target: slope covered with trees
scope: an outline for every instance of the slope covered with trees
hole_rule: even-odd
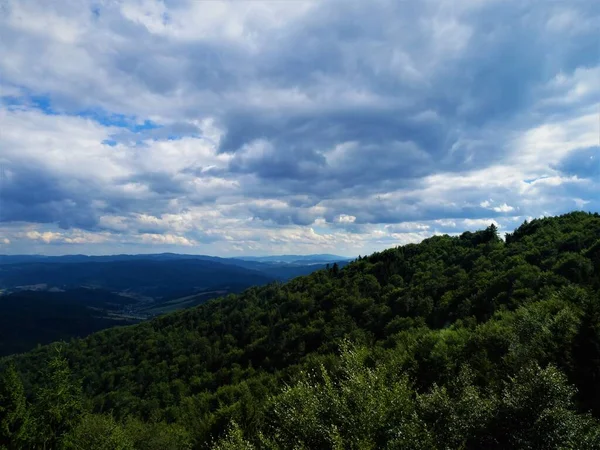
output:
[[[81,288],[62,292],[36,291],[24,291],[0,296],[0,356],[28,351],[39,345],[61,340],[68,340],[73,337],[83,337],[102,329],[140,322],[134,318],[122,315],[118,312],[135,302],[133,299],[102,290]]]
[[[525,223],[502,241],[494,227],[456,237],[440,236],[364,257],[341,269],[336,265],[284,284],[274,283],[133,326],[103,331],[58,348],[46,347],[1,361],[5,387],[0,393],[0,443],[17,448],[62,448],[357,448],[499,448],[600,448],[600,215],[573,213]]]
[[[39,345],[48,344],[55,341],[87,336],[93,332],[112,327],[131,324],[166,313],[191,307],[230,293],[238,293],[251,286],[263,285],[275,281],[285,281],[297,276],[309,274],[327,266],[326,255],[307,256],[301,261],[264,262],[212,257],[200,255],[157,254],[153,255],[120,255],[98,256],[68,255],[56,257],[33,255],[0,255],[0,357],[28,351]],[[340,267],[348,261],[339,261]]]

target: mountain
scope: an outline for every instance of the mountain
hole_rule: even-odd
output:
[[[183,254],[169,253],[161,253],[159,254],[129,254],[107,255],[68,255],[56,256],[34,255],[0,255],[0,265],[5,264],[30,263],[34,262],[55,263],[74,263],[97,262],[131,261],[142,260],[157,260],[161,261],[186,259],[187,260],[194,259],[218,262],[225,264],[235,264],[247,267],[247,262],[280,263],[328,263],[351,260],[351,258],[328,254],[302,255],[280,255],[257,257],[245,257],[227,258],[204,255]],[[257,267],[255,264],[251,267]]]
[[[0,417],[13,428],[1,428],[5,440],[20,448],[77,445],[84,448],[145,448],[284,449],[288,448],[503,449],[600,448],[600,248],[600,215],[579,212],[527,222],[501,240],[494,226],[456,236],[438,236],[359,259],[341,268],[336,265],[290,281],[257,287],[135,325],[110,329],[60,346],[49,346],[1,360],[4,383],[0,382],[0,399],[6,399]]]
[[[213,263],[224,275],[228,271],[224,266],[241,267],[248,270],[262,273],[269,278],[284,281],[296,276],[305,275],[335,262],[341,265],[347,264],[350,260],[346,258],[333,255],[306,255],[302,256],[290,255],[263,257],[231,258],[223,258],[214,256],[162,253],[163,254],[109,255],[96,256],[78,255],[48,256],[38,255],[0,255],[0,288],[9,289],[16,286],[17,280],[27,279],[21,285],[48,284],[74,284],[69,279],[69,271],[64,269],[74,266],[46,267],[57,264],[75,264],[104,263],[106,267],[113,267],[108,263],[119,263],[121,267],[126,267],[125,263],[131,263],[131,270],[136,271],[136,266],[152,261],[156,264],[181,268],[186,264],[190,265],[194,263],[181,263],[181,261],[204,261],[204,267],[209,267],[208,263]],[[38,264],[28,268],[15,268],[20,264]],[[85,269],[75,269],[77,274],[83,270],[96,270],[87,265]],[[37,275],[47,281],[36,281]],[[136,280],[133,288],[139,284]],[[248,286],[253,283],[241,283]]]
[[[274,279],[258,271],[211,261],[178,259],[174,260],[140,260],[134,259],[100,262],[72,263],[55,262],[50,264],[37,262],[14,264],[7,264],[0,266],[0,288],[9,289],[21,286],[46,285],[63,289],[83,286],[107,289],[114,291],[126,291],[151,297],[162,297],[197,291],[215,290],[222,288],[233,290],[252,285],[270,283]]]
[[[261,272],[272,278],[284,281],[296,276],[305,275],[321,268],[325,268],[327,264],[337,263],[341,265],[347,264],[351,259],[339,256],[326,254],[320,255],[288,255],[261,257],[251,257],[225,258],[213,256],[166,253],[161,254],[107,255],[98,256],[76,255],[51,256],[37,255],[0,255],[0,277],[2,272],[2,266],[18,264],[33,263],[43,264],[72,263],[84,264],[89,263],[132,262],[147,261],[174,262],[181,260],[197,260],[232,266],[242,267],[247,269]]]

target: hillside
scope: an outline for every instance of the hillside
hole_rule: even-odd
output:
[[[84,337],[96,331],[115,326],[132,324],[140,321],[120,312],[135,303],[133,299],[97,289],[74,289],[63,292],[33,291],[16,292],[8,295],[0,296],[0,356],[24,352],[34,348],[39,344],[46,344],[61,340],[69,340],[73,337]]]
[[[155,316],[198,305],[211,299],[231,293],[237,293],[251,286],[263,285],[278,280],[283,281],[324,268],[327,264],[320,255],[310,256],[299,262],[263,262],[206,256],[165,253],[165,254],[89,256],[81,255],[51,256],[29,255],[0,255],[0,356],[27,351],[38,345],[73,337],[83,337],[95,331],[116,326],[135,323]],[[341,267],[348,262],[339,261]]]
[[[24,384],[28,405],[17,388],[0,392],[10,408],[0,409],[0,420],[11,425],[1,433],[19,449],[45,442],[58,448],[101,448],[98,443],[112,442],[111,448],[354,448],[457,448],[600,448],[600,232],[600,215],[579,212],[525,223],[502,241],[494,227],[457,237],[439,236],[360,259],[341,269],[336,265],[290,281],[258,287],[136,325],[103,331],[63,346],[59,356],[53,346],[1,361],[4,368],[13,363],[17,372],[5,369],[5,386]],[[81,393],[71,380],[81,380]],[[51,397],[54,413],[46,412]]]

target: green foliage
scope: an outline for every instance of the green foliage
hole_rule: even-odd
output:
[[[2,296],[0,303],[0,356],[21,353],[34,349],[36,345],[88,335],[105,328],[136,323],[128,319],[116,320],[108,316],[105,311],[121,307],[132,300],[110,292],[93,289],[75,289],[70,291],[60,292],[38,291],[22,291]],[[4,279],[10,278],[10,274],[4,273]]]
[[[83,410],[81,391],[79,384],[72,376],[67,360],[62,356],[60,346],[52,349],[55,353],[49,362],[43,374],[44,385],[40,386],[35,393],[36,401],[33,408],[33,412],[35,419],[35,441],[42,444],[43,448],[56,448],[62,443],[63,437],[73,429],[79,421]]]
[[[486,433],[493,421],[496,404],[493,397],[486,397],[477,386],[473,385],[474,376],[469,366],[463,366],[458,377],[450,382],[447,387],[434,385],[430,391],[417,397],[418,411],[420,417],[427,425],[435,441],[434,448],[489,448],[491,441]]]
[[[137,448],[255,448],[259,449],[316,448],[474,449],[481,448],[599,448],[600,387],[600,215],[573,213],[526,222],[502,241],[494,227],[456,237],[442,236],[362,257],[343,268],[321,270],[284,284],[274,283],[130,327],[107,330],[68,344],[46,374],[38,371],[53,350],[47,347],[0,362],[0,367],[12,361],[22,376],[38,438],[48,435],[51,443],[69,442],[70,436],[102,435]],[[82,382],[82,401],[71,382],[72,377]],[[74,377],[64,371],[68,360]]]
[[[213,450],[253,450],[257,448],[250,442],[244,438],[243,431],[235,421],[232,421],[224,437],[217,442],[215,442],[213,446]]]
[[[300,381],[273,398],[268,407],[272,418],[252,444],[237,424],[232,423],[227,433],[214,447],[220,449],[246,448],[301,449],[391,448],[396,449],[529,449],[600,448],[600,425],[589,415],[577,413],[572,399],[575,392],[562,373],[551,365],[543,369],[533,362],[502,383],[502,388],[483,390],[474,384],[474,374],[468,366],[463,366],[457,378],[445,386],[434,385],[427,393],[414,395],[405,378],[397,375],[394,364],[389,362],[372,367],[367,363],[368,349],[344,349],[341,355],[341,367],[334,376],[322,368],[318,375],[303,375]]]
[[[408,448],[418,448],[416,442],[426,442],[428,438],[422,425],[416,417],[412,391],[406,376],[386,370],[386,366],[368,367],[365,363],[370,353],[364,349],[356,349],[344,346],[337,375],[333,378],[322,365],[318,372],[303,374],[301,380],[294,385],[286,388],[273,400],[270,412],[272,425],[276,431],[273,438],[280,448],[291,448],[296,444],[302,448],[361,449],[383,448],[389,441],[394,441],[397,449],[400,444],[400,436]]]
[[[91,414],[87,413],[81,419],[81,420],[65,438],[63,444],[64,450],[134,450],[133,440],[127,434],[124,428],[109,415]]]
[[[534,363],[522,368],[515,377],[511,377],[506,382],[500,398],[494,425],[496,448],[527,448],[552,449],[577,448],[600,448],[600,428],[597,422],[585,415],[578,415],[571,400],[576,391],[568,384],[565,376],[553,366],[542,369]]]
[[[162,422],[142,422],[136,419],[131,418],[125,421],[124,429],[126,435],[131,441],[135,450],[159,450],[163,449],[186,450],[191,448],[191,441],[188,432],[180,426],[175,424],[169,424]]]
[[[10,364],[4,372],[0,374],[0,447],[17,448],[23,445],[29,438],[29,434],[31,431],[31,425],[29,413],[27,409],[26,399],[23,384],[19,375],[15,369],[14,365]]]

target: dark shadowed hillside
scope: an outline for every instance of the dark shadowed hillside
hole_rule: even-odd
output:
[[[2,438],[26,448],[44,443],[70,448],[74,441],[97,449],[97,437],[125,448],[306,448],[359,449],[600,448],[600,233],[599,214],[576,213],[527,222],[501,241],[494,226],[456,237],[440,236],[371,255],[341,268],[337,265],[291,281],[254,288],[137,325],[103,331],[63,346],[59,355],[54,347],[43,347],[25,355],[2,360],[6,380],[19,387],[21,378],[28,397],[3,394],[14,406],[0,410],[0,420],[12,425]],[[49,416],[44,407],[61,392],[55,404],[62,414]],[[81,380],[81,389],[58,390],[70,380]]]
[[[86,336],[92,332],[118,325],[129,324],[158,315],[198,305],[216,297],[239,292],[246,288],[311,273],[327,265],[318,254],[316,260],[305,256],[306,262],[260,262],[195,255],[167,254],[90,256],[72,255],[53,257],[34,255],[0,255],[0,295],[0,310],[3,327],[0,333],[0,356],[30,350],[38,344],[46,344],[58,340]],[[340,261],[340,266],[348,263]]]
[[[139,322],[136,318],[119,313],[135,302],[135,300],[105,291],[92,289],[75,289],[67,292],[26,291],[0,296],[0,356],[24,352],[34,348],[39,344],[46,344],[61,340],[69,340],[73,337],[83,337],[102,329],[122,325],[127,325]]]

